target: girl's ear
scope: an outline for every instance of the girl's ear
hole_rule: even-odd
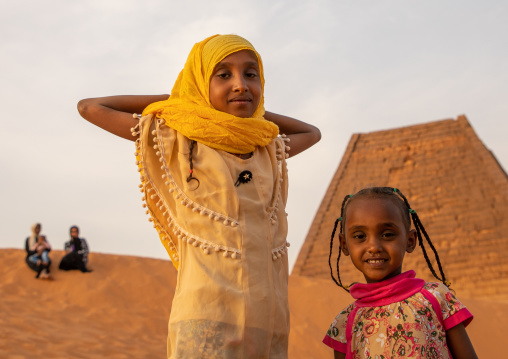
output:
[[[408,240],[406,250],[407,253],[412,253],[416,247],[417,241],[416,231],[413,229],[409,231],[408,236]]]
[[[345,239],[345,235],[341,233],[342,234],[339,234],[340,243],[341,249],[344,254],[344,255],[349,256],[349,251],[347,247],[347,244]]]

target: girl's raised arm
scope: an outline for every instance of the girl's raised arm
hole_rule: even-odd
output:
[[[131,128],[137,124],[138,120],[133,117],[133,113],[141,113],[145,107],[154,102],[160,101],[168,99],[169,95],[128,95],[94,98],[84,99],[78,102],[78,110],[82,117],[101,128],[118,136],[133,141],[136,139],[131,133]]]
[[[464,325],[461,323],[446,331],[446,338],[448,347],[454,359],[478,359],[472,344],[466,331]]]
[[[307,149],[316,143],[321,139],[321,135],[320,131],[317,127],[289,117],[269,112],[265,112],[264,118],[275,123],[279,126],[280,133],[285,134],[290,140],[289,144],[290,150],[288,151],[289,157],[291,157]]]

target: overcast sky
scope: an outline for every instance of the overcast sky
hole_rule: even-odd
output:
[[[33,222],[40,222],[53,248],[62,248],[70,226],[77,223],[93,251],[168,259],[167,255],[143,211],[134,156],[134,144],[105,132],[81,119],[75,105],[82,98],[121,94],[168,94],[193,44],[213,34],[236,33],[250,40],[263,57],[266,78],[265,109],[294,117],[313,124],[321,129],[322,141],[308,151],[289,160],[290,190],[288,208],[289,217],[290,266],[294,263],[315,213],[353,133],[377,131],[466,115],[479,137],[506,169],[508,165],[508,8],[507,1],[435,0],[418,1],[272,0],[243,1],[175,0],[79,0],[14,1],[0,0],[0,97],[1,105],[0,248],[21,248]]]

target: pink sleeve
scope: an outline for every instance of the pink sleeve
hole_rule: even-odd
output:
[[[333,349],[340,352],[345,353],[347,352],[347,345],[346,334],[347,322],[349,315],[354,307],[354,304],[352,304],[338,314],[330,326],[323,340],[323,343]]]
[[[427,283],[425,287],[439,303],[440,312],[445,331],[461,323],[463,323],[465,327],[472,321],[473,317],[471,313],[455,296],[443,283]]]
[[[461,323],[463,323],[464,327],[467,327],[472,320],[473,318],[472,312],[471,314],[468,309],[464,307],[464,308],[460,310],[451,316],[444,320],[444,326],[445,330],[448,330],[453,327]]]
[[[336,340],[332,338],[327,335],[326,334],[323,340],[323,343],[336,351],[340,352],[345,354],[347,352],[347,348],[346,343],[343,343]]]

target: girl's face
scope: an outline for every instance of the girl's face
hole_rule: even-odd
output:
[[[209,90],[210,102],[215,109],[239,117],[247,118],[253,115],[259,104],[261,97],[261,80],[259,74],[259,67],[256,55],[252,52],[248,50],[242,50],[229,55],[216,65],[210,79],[210,86]]]
[[[360,198],[351,201],[347,208],[346,222],[344,224],[344,234],[340,235],[341,246],[345,255],[350,256],[353,263],[358,270],[362,272],[367,283],[375,283],[395,276],[401,273],[404,256],[406,252],[411,253],[416,245],[416,235],[414,230],[410,230],[406,227],[400,207],[387,198]]]
[[[40,235],[39,234],[41,230],[41,226],[42,225],[38,224],[34,227],[34,231],[36,235]]]
[[[71,236],[71,237],[76,238],[79,236],[79,232],[77,228],[72,228],[70,232]]]

